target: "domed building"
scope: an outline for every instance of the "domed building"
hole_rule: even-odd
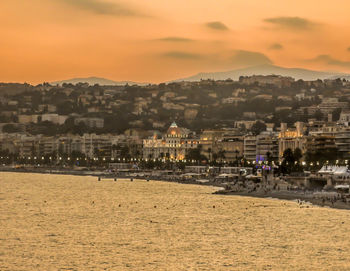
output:
[[[199,139],[194,137],[194,136],[189,129],[185,128],[178,127],[174,121],[168,129],[161,139],[153,137],[143,141],[143,159],[160,159],[181,160],[185,159],[186,154],[188,149],[197,148],[199,143]]]

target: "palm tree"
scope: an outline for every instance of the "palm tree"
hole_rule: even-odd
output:
[[[220,160],[221,163],[223,159],[224,160],[226,158],[225,155],[225,150],[220,150],[218,153],[218,157]]]
[[[211,159],[211,156],[212,150],[213,149],[209,148],[208,149],[209,158],[208,156],[210,162]]]
[[[269,150],[266,154],[267,159],[269,166],[271,161],[272,155],[270,151]]]
[[[238,159],[239,150],[236,149],[235,152],[235,157],[237,166],[239,166]]]

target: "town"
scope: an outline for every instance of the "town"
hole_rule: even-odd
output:
[[[270,174],[288,176],[285,187],[310,187],[318,182],[319,187],[349,187],[346,181],[350,176],[347,166],[350,161],[350,82],[344,79],[306,81],[275,75],[265,76],[241,76],[237,82],[230,79],[221,81],[203,80],[196,82],[177,82],[155,85],[91,86],[86,83],[55,85],[45,83],[35,86],[27,84],[0,84],[0,161],[3,166],[67,167],[91,169],[96,168],[134,170],[181,170],[192,178],[203,173],[214,172],[216,167],[220,168],[216,175],[223,174],[227,178],[241,168],[263,178]],[[317,173],[317,177],[304,178],[310,172]],[[332,175],[331,180],[325,176]]]

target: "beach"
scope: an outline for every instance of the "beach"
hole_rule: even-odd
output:
[[[311,192],[291,191],[269,191],[265,193],[263,192],[232,192],[224,190],[219,190],[221,191],[214,192],[222,195],[235,196],[255,197],[258,198],[272,199],[287,200],[297,202],[301,206],[306,206],[310,204],[319,206],[320,207],[325,207],[330,208],[350,210],[350,204],[346,203],[341,200],[332,201],[326,199],[324,200],[320,198],[315,198]]]

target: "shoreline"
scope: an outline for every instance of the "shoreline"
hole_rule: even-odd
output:
[[[268,193],[254,192],[249,193],[247,192],[233,192],[224,190],[226,191],[219,191],[214,193],[219,195],[230,196],[234,195],[255,198],[273,199],[282,200],[286,200],[288,201],[299,202],[300,207],[305,206],[312,205],[320,207],[336,209],[345,210],[350,210],[350,204],[344,202],[339,200],[332,202],[328,200],[324,201],[320,199],[312,197],[312,194],[304,194],[300,192],[277,191],[267,192]]]
[[[350,204],[344,202],[339,200],[332,202],[328,200],[324,201],[321,199],[315,198],[309,193],[304,193],[296,191],[269,191],[265,193],[261,192],[236,192],[225,190],[223,184],[209,181],[205,183],[189,180],[183,181],[181,180],[151,177],[127,176],[119,176],[113,173],[109,173],[101,171],[84,171],[70,170],[48,169],[43,169],[37,170],[25,168],[20,169],[0,168],[0,172],[13,173],[27,173],[42,174],[65,175],[78,176],[101,177],[101,179],[125,179],[146,180],[154,181],[171,182],[183,184],[202,185],[215,187],[219,189],[211,194],[213,195],[234,196],[239,196],[255,198],[260,198],[278,200],[284,200],[298,202],[300,206],[307,206],[311,204],[320,207],[330,208],[344,210],[350,210]]]

